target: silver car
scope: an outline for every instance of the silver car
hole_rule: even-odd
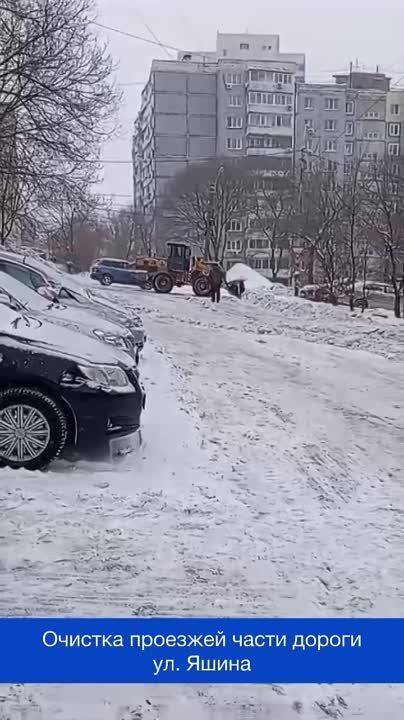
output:
[[[146,341],[146,337],[141,318],[135,313],[129,310],[117,310],[116,306],[106,299],[99,297],[89,290],[82,288],[78,282],[49,262],[33,256],[20,256],[0,250],[0,270],[13,277],[50,301],[55,302],[62,300],[64,305],[74,308],[79,308],[124,328],[130,332],[132,337],[128,339],[132,345],[137,356],[144,346]]]

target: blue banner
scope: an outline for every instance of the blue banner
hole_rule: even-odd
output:
[[[12,618],[0,620],[0,684],[29,683],[230,683],[284,684],[291,683],[404,683],[404,619],[258,619],[136,618],[132,619],[84,618]]]

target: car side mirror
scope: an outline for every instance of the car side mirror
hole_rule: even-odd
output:
[[[49,286],[42,286],[37,289],[37,293],[46,299],[52,302],[58,303],[59,301],[58,296],[55,290]]]

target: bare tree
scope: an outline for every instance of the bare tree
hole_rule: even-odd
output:
[[[369,239],[366,230],[366,219],[369,213],[367,187],[369,181],[364,160],[361,156],[353,165],[351,174],[347,177],[343,186],[337,189],[342,208],[341,227],[346,253],[349,284],[349,300],[351,312],[355,306],[356,286],[360,270],[360,260],[362,260],[364,278],[367,274]],[[362,286],[365,288],[365,279]]]
[[[384,251],[387,263],[386,268],[394,293],[394,313],[398,319],[401,315],[401,299],[400,294],[402,287],[403,280],[400,269],[404,267],[404,184],[400,166],[397,173],[395,158],[386,157],[372,167],[370,181],[368,189],[368,203],[370,210],[368,221],[369,227],[376,237]]]
[[[104,46],[100,44],[93,32],[91,24],[94,9],[93,0],[0,0],[0,147],[13,147],[14,159],[11,169],[0,152],[0,176],[5,187],[5,178],[11,175],[11,209],[16,208],[24,194],[29,196],[32,205],[48,202],[55,191],[74,192],[77,185],[96,177],[98,169],[98,152],[100,141],[112,133],[111,119],[119,97],[111,81],[113,66]],[[9,211],[7,221],[9,224],[14,213]]]
[[[273,279],[276,280],[280,269],[284,251],[288,248],[291,229],[291,220],[295,210],[294,199],[294,187],[291,179],[287,176],[275,177],[265,177],[264,173],[252,183],[251,204],[251,213],[257,227],[268,241],[270,254],[269,262]]]
[[[297,209],[293,219],[293,235],[306,251],[306,260],[308,268],[308,283],[313,285],[315,263],[318,262],[331,292],[335,291],[335,286],[341,271],[341,251],[342,241],[340,229],[343,207],[334,176],[323,172],[317,172],[304,179],[299,196],[295,200]]]
[[[65,260],[75,262],[79,251],[79,246],[88,230],[95,228],[97,221],[97,212],[99,204],[99,199],[89,191],[89,186],[84,185],[76,187],[75,192],[65,190],[57,195],[46,207],[46,216],[44,220],[50,244],[50,254],[60,254]]]
[[[164,207],[167,231],[171,237],[188,241],[200,248],[204,255],[210,260],[223,261],[226,245],[227,231],[232,220],[243,219],[250,205],[250,179],[247,171],[242,163],[231,163],[219,161],[192,165],[174,179],[167,190]]]

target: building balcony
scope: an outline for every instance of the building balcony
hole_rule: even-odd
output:
[[[292,93],[294,87],[292,78],[292,83],[288,84],[281,83],[277,83],[272,80],[258,80],[254,81],[248,79],[246,83],[247,89],[251,91],[276,92],[285,92]]]
[[[292,148],[267,148],[247,147],[247,156],[265,156],[270,157],[271,155],[280,156],[285,156],[285,158],[291,157],[292,153]]]
[[[287,105],[267,105],[263,104],[251,103],[247,102],[247,111],[256,113],[287,114],[293,114],[293,104]]]
[[[271,126],[259,126],[248,124],[247,127],[247,134],[258,135],[280,136],[285,137],[292,137],[293,133],[293,127]]]

